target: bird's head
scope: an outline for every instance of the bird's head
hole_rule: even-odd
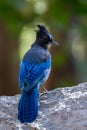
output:
[[[36,43],[43,47],[47,49],[49,45],[53,45],[51,44],[56,45],[60,45],[58,43],[54,41],[53,37],[43,25],[38,25],[36,26],[40,29],[38,30],[36,30]]]

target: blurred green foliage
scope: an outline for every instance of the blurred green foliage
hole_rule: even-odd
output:
[[[14,0],[16,1],[10,0],[2,0],[4,1],[0,1],[0,21],[4,23],[5,26],[10,34],[11,37],[15,37],[17,39],[21,39],[20,41],[22,45],[24,45],[23,44],[28,47],[28,40],[31,39],[29,43],[34,40],[35,36],[34,36],[32,31],[31,31],[37,23],[44,24],[48,27],[50,31],[54,36],[54,37],[60,44],[60,48],[54,47],[51,51],[53,55],[52,58],[52,64],[53,66],[51,75],[49,81],[49,89],[51,85],[51,87],[66,86],[70,86],[75,84],[79,82],[83,82],[86,81],[87,73],[87,54],[86,50],[87,46],[87,0],[31,0]],[[27,36],[24,35],[25,39],[21,36],[23,36],[24,32],[24,27],[27,27]],[[30,36],[29,39],[27,39],[28,34],[29,32]],[[18,51],[20,51],[20,49],[21,45],[20,44]],[[27,45],[25,44],[27,40]],[[25,40],[25,43],[24,44],[24,40]]]

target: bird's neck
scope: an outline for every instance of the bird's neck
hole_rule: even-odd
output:
[[[36,40],[35,43],[36,44],[42,47],[43,47],[43,48],[48,50],[48,43],[47,43],[42,40]]]

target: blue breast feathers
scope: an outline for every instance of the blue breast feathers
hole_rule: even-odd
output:
[[[21,62],[20,67],[20,75],[19,73],[20,77],[19,75],[20,86],[21,90],[29,92],[27,91],[30,91],[34,86],[38,85],[36,86],[40,87],[40,85],[44,83],[48,78],[50,73],[51,67],[51,60],[49,57],[48,60],[42,63],[37,64],[33,64],[32,62],[32,64],[28,62],[24,61]]]

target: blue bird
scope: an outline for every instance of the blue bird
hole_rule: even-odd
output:
[[[38,114],[38,99],[39,87],[48,79],[51,69],[51,56],[48,49],[49,49],[49,46],[53,44],[57,44],[58,43],[54,41],[52,36],[43,25],[37,25],[39,29],[36,32],[36,39],[34,43],[32,44],[31,49],[26,52],[21,62],[20,67],[19,78],[20,88],[22,91],[22,92],[18,106],[18,119],[19,119],[21,123],[29,123],[33,122],[36,118]]]

